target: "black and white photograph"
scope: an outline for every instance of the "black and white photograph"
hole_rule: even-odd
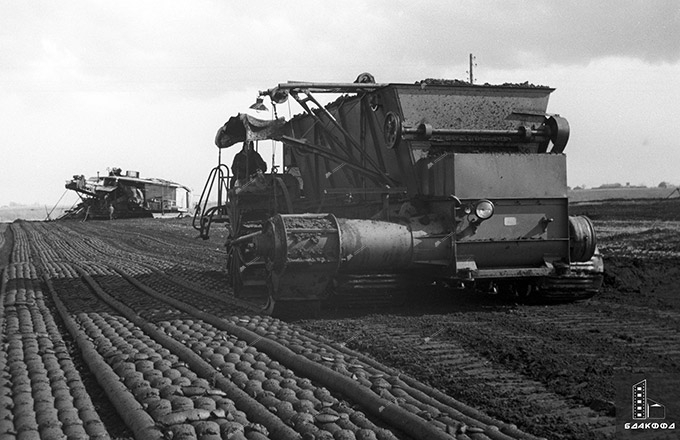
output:
[[[91,0],[0,0],[0,439],[33,440],[671,440],[680,438],[680,117],[680,2],[673,0],[455,0],[369,1]]]

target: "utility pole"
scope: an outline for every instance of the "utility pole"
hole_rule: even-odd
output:
[[[472,53],[470,53],[469,56],[469,81],[471,85],[474,84],[474,78],[473,69],[474,61],[473,63],[474,57]]]

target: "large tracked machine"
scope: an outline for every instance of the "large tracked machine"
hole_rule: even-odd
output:
[[[110,168],[109,175],[93,177],[85,179],[84,175],[74,175],[72,179],[66,182],[65,188],[77,193],[81,201],[76,207],[64,213],[59,219],[77,219],[86,220],[90,219],[139,218],[166,216],[181,216],[188,212],[190,202],[191,192],[189,188],[178,183],[156,178],[140,178],[139,171],[128,171],[123,175],[121,168]]]
[[[489,292],[561,300],[579,300],[595,295],[602,283],[603,266],[591,220],[581,216],[569,216],[564,149],[570,133],[566,119],[546,112],[551,88],[526,84],[474,85],[455,80],[425,80],[413,84],[375,83],[371,74],[361,74],[354,83],[316,83],[288,82],[258,93],[276,105],[292,98],[304,111],[288,121],[281,118],[265,121],[243,114],[233,117],[217,132],[216,143],[219,149],[273,138],[283,144],[283,172],[260,173],[235,187],[228,167],[221,164],[210,172],[193,224],[206,239],[212,223],[224,221],[229,229],[227,273],[236,297],[266,294],[270,311],[294,310],[312,313],[322,300],[343,296],[358,303],[377,292],[417,291],[435,283],[456,289],[473,288]],[[315,97],[322,93],[336,93],[339,97],[325,106]],[[217,191],[217,207],[207,201]]]

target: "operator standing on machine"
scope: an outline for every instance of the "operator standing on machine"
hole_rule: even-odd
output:
[[[234,174],[232,181],[232,187],[239,187],[245,184],[249,179],[251,175],[266,172],[267,168],[267,165],[258,152],[253,149],[252,141],[243,143],[243,149],[235,155],[232,165],[232,171]]]

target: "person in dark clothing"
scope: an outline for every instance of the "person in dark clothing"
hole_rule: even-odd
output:
[[[267,165],[258,152],[253,149],[252,141],[248,144],[244,143],[244,147],[234,158],[232,165],[232,170],[235,181],[241,184],[248,180],[251,175],[255,174],[259,171],[263,173],[267,171]]]

